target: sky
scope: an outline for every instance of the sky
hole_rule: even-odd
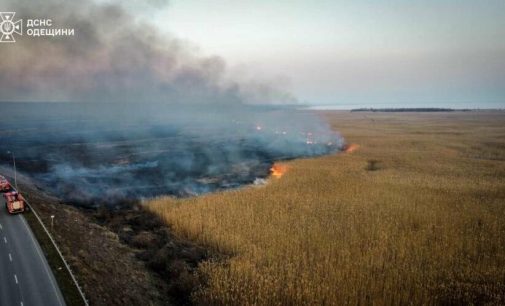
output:
[[[152,19],[159,28],[191,42],[205,54],[216,54],[224,58],[231,73],[244,78],[263,78],[291,91],[300,101],[312,104],[326,104],[384,106],[389,105],[459,107],[505,107],[505,1],[448,1],[444,0],[400,1],[363,1],[243,0],[239,1],[223,0],[206,1],[196,0],[173,0],[165,7],[152,13]]]
[[[54,28],[75,28],[75,37],[33,37],[16,35],[16,43],[0,43],[0,101],[168,101],[172,103],[303,103],[315,105],[337,105],[342,108],[371,107],[443,107],[466,108],[505,108],[505,1],[501,0],[436,0],[384,1],[268,0],[80,0],[0,0],[0,11],[14,11],[19,19],[52,18]]]

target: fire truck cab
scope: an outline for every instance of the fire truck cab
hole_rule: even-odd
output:
[[[11,186],[7,179],[3,176],[0,175],[0,192],[2,192],[11,190]]]

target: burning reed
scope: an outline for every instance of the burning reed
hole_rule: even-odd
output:
[[[276,178],[280,178],[287,172],[288,168],[286,165],[278,163],[274,163],[270,170],[271,175]]]
[[[270,175],[270,169],[275,161],[326,154],[342,150],[343,139],[336,133],[332,132],[324,122],[312,114],[284,107],[235,105],[195,105],[145,104],[35,103],[4,103],[2,107],[9,110],[12,116],[0,121],[0,152],[12,151],[16,154],[18,169],[31,175],[40,187],[58,196],[63,200],[74,204],[90,206],[113,205],[159,195],[191,196],[253,183],[258,178],[264,178]],[[8,163],[11,159],[10,155],[0,154],[3,163]]]

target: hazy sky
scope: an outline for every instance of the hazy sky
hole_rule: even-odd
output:
[[[166,101],[172,103],[236,103],[293,103],[292,94],[300,101],[316,105],[337,104],[346,108],[361,107],[407,106],[505,108],[505,0],[428,0],[354,1],[298,0],[73,0],[0,0],[0,11],[15,11],[18,19],[52,18],[56,27],[75,28],[75,37],[35,37],[17,35],[16,43],[0,44],[0,101]]]
[[[193,42],[205,54],[217,54],[224,58],[233,73],[240,76],[265,78],[286,87],[302,100],[314,104],[364,104],[372,106],[405,104],[419,106],[505,107],[505,1],[445,1],[441,0],[403,1],[319,1],[217,0],[212,1],[190,0],[171,0],[168,5],[150,13],[161,30]]]

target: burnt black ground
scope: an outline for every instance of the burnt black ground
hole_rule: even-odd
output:
[[[198,105],[186,106],[182,105],[58,103],[0,103],[3,115],[0,121],[0,163],[6,165],[13,162],[9,151],[14,152],[18,169],[34,178],[40,188],[49,190],[65,202],[90,207],[106,205],[111,206],[121,203],[159,195],[190,196],[251,183],[258,177],[266,177],[273,161],[325,154],[341,149],[342,141],[338,135],[331,132],[313,116],[290,109],[275,107],[263,107],[219,105],[207,106]]]

